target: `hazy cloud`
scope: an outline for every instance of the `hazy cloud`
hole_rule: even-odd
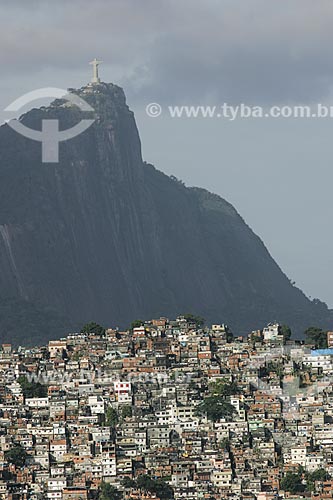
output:
[[[109,73],[129,88],[132,95],[145,100],[155,97],[166,102],[220,100],[266,103],[310,102],[330,98],[333,74],[333,60],[331,48],[333,44],[333,3],[329,0],[287,0],[278,2],[265,0],[206,0],[168,0],[161,2],[150,0],[110,0],[36,1],[1,2],[0,64],[4,67],[10,63],[12,74],[22,75],[47,69],[83,71],[88,59],[97,56],[103,59],[110,67]]]

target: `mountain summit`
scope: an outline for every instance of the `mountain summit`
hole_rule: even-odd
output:
[[[324,303],[310,301],[300,290],[293,286],[272,258],[262,242],[252,231],[232,206],[223,199],[202,189],[185,187],[181,182],[164,174],[142,160],[140,140],[133,113],[128,108],[123,90],[112,84],[102,83],[72,91],[87,101],[95,111],[95,123],[81,135],[60,144],[59,163],[47,164],[41,162],[41,144],[18,135],[7,124],[0,127],[0,325],[1,339],[24,343],[38,342],[93,320],[109,326],[127,326],[133,319],[175,315],[190,312],[203,316],[208,322],[226,322],[237,333],[245,333],[275,319],[288,324],[298,333],[311,324],[328,326],[333,316]],[[29,128],[40,129],[42,120],[48,118],[59,119],[61,128],[65,129],[80,121],[82,112],[78,108],[60,99],[45,108],[31,110],[20,119]]]

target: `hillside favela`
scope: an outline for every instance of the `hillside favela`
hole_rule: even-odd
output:
[[[333,372],[333,333],[313,327],[307,328],[305,341],[294,340],[289,326],[272,323],[245,336],[236,336],[223,324],[205,326],[203,318],[187,313],[174,319],[162,318],[135,322],[125,331],[106,329],[95,323],[85,324],[81,333],[71,334],[42,346],[30,348],[2,345],[0,357],[1,381],[0,451],[1,463],[0,496],[4,499],[58,499],[165,500],[169,499],[246,500],[301,499],[332,499],[333,483],[333,390],[331,380]]]

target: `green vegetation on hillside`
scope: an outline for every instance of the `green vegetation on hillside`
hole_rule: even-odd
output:
[[[122,484],[126,489],[133,488],[137,488],[150,493],[155,494],[162,500],[173,500],[174,496],[173,488],[167,483],[163,479],[159,479],[155,480],[148,475],[140,475],[136,480],[132,480],[128,478],[123,478]]]
[[[120,500],[123,498],[123,494],[116,488],[108,483],[102,482],[100,486],[100,490],[98,498],[100,500]]]
[[[20,376],[18,379],[19,385],[20,383],[25,398],[40,398],[47,397],[48,392],[47,390],[47,386],[44,385],[38,382],[29,382],[26,376]]]
[[[196,409],[196,415],[206,415],[209,420],[216,422],[223,418],[227,417],[231,417],[236,412],[235,408],[231,404],[224,400],[219,396],[210,396],[205,398],[203,402],[198,405]]]
[[[306,343],[310,344],[314,344],[317,349],[320,349],[327,348],[327,332],[321,329],[322,328],[315,327],[311,327],[307,328],[306,332],[305,330]]]
[[[98,324],[94,322],[91,322],[86,324],[81,328],[81,332],[84,333],[90,334],[92,333],[100,336],[104,336],[106,331],[105,328]]]
[[[27,458],[27,454],[23,447],[19,445],[18,445],[13,448],[5,452],[5,459],[10,463],[16,466],[17,467],[23,467],[25,464]]]

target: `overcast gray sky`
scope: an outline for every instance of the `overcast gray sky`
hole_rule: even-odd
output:
[[[144,158],[167,173],[176,175],[188,184],[206,187],[231,201],[246,221],[261,238],[284,271],[311,297],[319,297],[333,307],[332,281],[333,277],[332,190],[332,119],[238,119],[232,122],[222,119],[171,119],[165,111],[169,105],[212,105],[245,103],[255,105],[332,104],[333,60],[333,2],[329,0],[77,0],[66,1],[30,0],[0,1],[1,22],[0,41],[1,86],[0,99],[0,120],[6,118],[1,110],[20,95],[40,87],[62,87],[83,86],[90,78],[89,61],[96,56],[104,61],[101,71],[102,79],[124,86],[130,107],[135,111],[143,145]],[[148,118],[144,110],[149,102],[159,102],[165,112],[158,118]]]

